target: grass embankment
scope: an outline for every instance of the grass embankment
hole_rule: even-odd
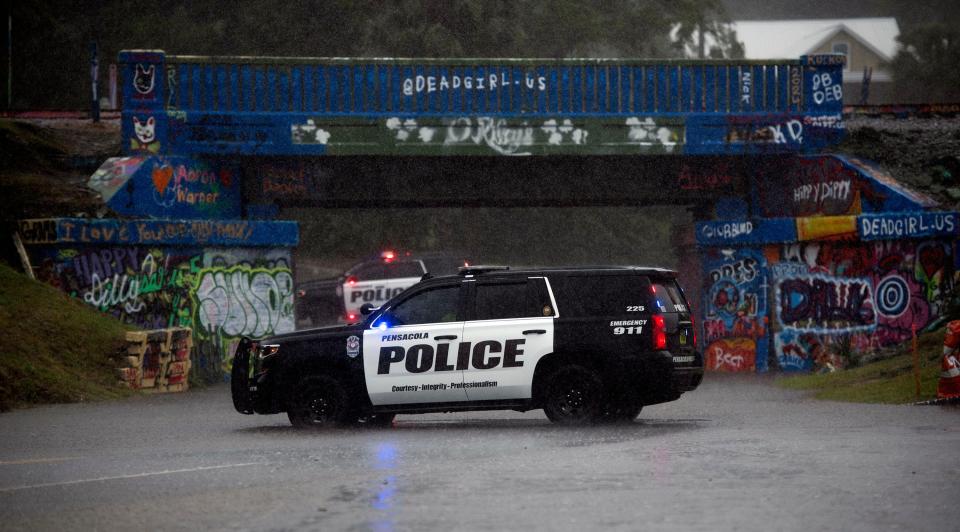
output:
[[[918,346],[921,382],[919,399],[917,398],[913,366],[913,357],[910,341],[903,344],[894,356],[855,368],[823,374],[800,375],[782,378],[777,381],[780,386],[793,389],[814,390],[816,398],[820,399],[853,402],[902,404],[935,398],[939,377],[944,333],[942,329],[918,335]]]
[[[52,287],[32,280],[0,262],[0,412],[16,407],[47,403],[74,402],[128,396],[129,391],[117,385],[116,364],[111,358],[123,344],[124,334],[128,327]]]

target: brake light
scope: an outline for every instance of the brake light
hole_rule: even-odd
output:
[[[347,278],[346,283],[347,285],[352,286],[356,284],[357,283],[357,279],[355,276],[351,276]]]
[[[393,261],[396,257],[395,253],[392,251],[384,251],[381,256],[382,256],[383,260],[388,263]]]
[[[695,350],[697,346],[696,339],[696,329],[695,320],[693,315],[691,312],[690,317],[691,324],[692,340],[692,345]]]
[[[652,315],[653,325],[653,348],[656,350],[661,350],[666,349],[667,345],[666,336],[666,330],[664,318],[662,315]]]

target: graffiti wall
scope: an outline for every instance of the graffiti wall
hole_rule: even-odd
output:
[[[858,215],[862,213],[886,213],[900,211],[920,211],[936,206],[936,202],[921,193],[908,190],[884,172],[861,161],[840,156],[825,156],[793,157],[770,164],[757,165],[757,194],[754,198],[754,212],[766,217],[794,217],[846,215]]]
[[[204,254],[204,264],[194,282],[191,297],[194,334],[196,338],[195,357],[202,368],[221,368],[226,379],[232,366],[232,356],[241,337],[262,338],[295,330],[294,303],[293,299],[294,289],[289,250],[264,253],[234,250],[230,253],[219,251]]]
[[[124,322],[145,329],[188,328],[192,330],[192,370],[206,380],[220,380],[230,373],[232,349],[242,336],[258,338],[294,330],[293,278],[290,248],[298,241],[296,233],[288,235],[289,224],[284,222],[237,222],[248,224],[251,234],[273,232],[275,244],[271,246],[217,246],[216,243],[234,242],[238,234],[210,235],[211,245],[196,245],[196,236],[176,231],[156,244],[153,239],[140,239],[109,244],[110,238],[96,238],[93,243],[73,237],[81,233],[101,234],[106,227],[118,235],[116,223],[147,224],[142,221],[120,222],[112,219],[106,226],[95,220],[52,219],[22,221],[20,225],[29,237],[24,239],[37,278]],[[171,222],[170,227],[193,227],[190,222]]]
[[[767,333],[767,291],[768,287],[766,261],[762,253],[749,249],[711,249],[704,261],[703,315],[703,330],[701,343],[707,368],[714,371],[766,371],[769,340]]]
[[[597,121],[577,118],[520,119],[491,116],[467,116],[452,118],[410,118],[390,117],[373,127],[322,126],[324,122],[322,117],[291,125],[291,144],[295,146],[318,145],[326,147],[329,154],[368,153],[377,145],[382,153],[409,155],[439,153],[465,155],[540,155],[585,153],[589,150],[613,153],[655,154],[679,152],[685,135],[683,125],[672,119],[633,116],[618,120]]]
[[[817,370],[845,367],[851,358],[876,349],[910,340],[914,330],[919,330],[941,315],[954,282],[953,243],[948,240],[888,240],[869,242],[811,242],[783,245],[776,252],[779,262],[770,265],[773,289],[774,339],[777,364],[784,370]]]
[[[183,157],[167,157],[151,155],[140,155],[127,157],[110,158],[91,176],[87,186],[100,193],[105,203],[115,212],[122,215],[164,218],[187,218],[218,219],[239,218],[241,213],[240,181],[237,168],[229,164],[219,164]]]

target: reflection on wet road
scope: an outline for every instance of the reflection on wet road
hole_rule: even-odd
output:
[[[541,412],[488,412],[400,416],[391,428],[302,433],[289,427],[284,416],[240,416],[231,409],[228,389],[221,387],[175,396],[137,398],[123,402],[30,409],[0,416],[0,515],[5,529],[94,529],[105,530],[202,528],[244,530],[554,530],[558,529],[757,530],[870,530],[899,529],[943,531],[955,528],[955,489],[960,483],[960,471],[945,460],[960,448],[960,410],[904,406],[872,406],[816,402],[772,386],[768,379],[714,378],[677,402],[649,407],[632,423],[573,428],[550,425]]]

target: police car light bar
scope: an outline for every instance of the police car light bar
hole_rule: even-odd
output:
[[[458,273],[461,275],[471,275],[484,273],[494,271],[502,271],[509,270],[510,266],[482,265],[476,265],[472,266],[466,266],[458,268]]]

